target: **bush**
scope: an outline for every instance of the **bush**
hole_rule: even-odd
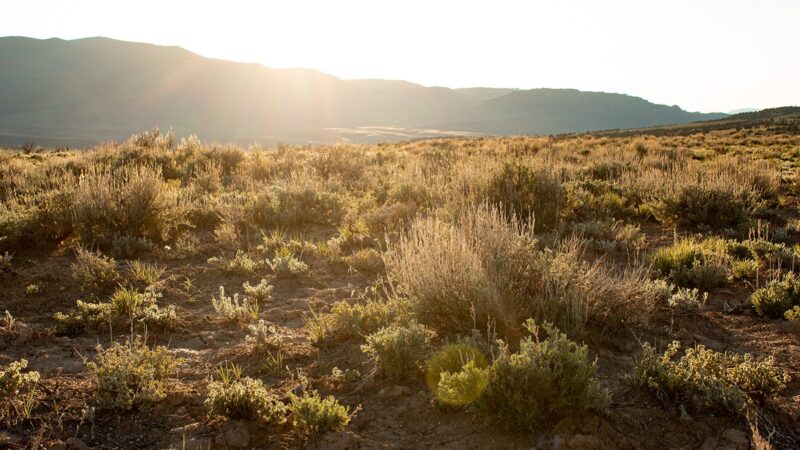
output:
[[[96,327],[101,324],[108,323],[115,317],[115,311],[112,303],[88,303],[78,299],[75,307],[66,314],[59,312],[55,313],[54,318],[56,322],[55,334],[70,336],[75,335],[90,327]]]
[[[244,376],[244,378],[222,381],[213,381],[209,383],[205,403],[209,413],[221,415],[234,419],[255,419],[267,422],[280,423],[285,420],[286,406],[271,394],[260,380]]]
[[[547,231],[555,229],[558,225],[560,212],[565,196],[565,192],[558,179],[551,173],[543,168],[533,168],[518,164],[506,164],[501,171],[490,180],[487,195],[492,202],[502,205],[508,217],[516,216],[522,218],[534,217],[536,230]]]
[[[519,351],[513,354],[506,348],[491,366],[491,378],[482,399],[483,409],[508,425],[527,430],[534,430],[547,423],[582,414],[589,410],[598,410],[604,407],[607,401],[607,394],[600,386],[596,378],[596,362],[588,362],[588,348],[569,340],[566,335],[547,322],[541,326],[547,334],[546,339],[540,340],[537,326],[532,319],[525,324],[531,335],[520,341]]]
[[[716,287],[724,283],[726,278],[726,268],[727,260],[723,251],[719,246],[721,241],[712,240],[700,241],[690,238],[676,241],[672,246],[658,249],[653,256],[653,268],[657,275],[665,277],[680,287],[707,289]]]
[[[130,166],[113,169],[97,166],[93,166],[81,176],[75,195],[73,210],[74,227],[85,244],[95,242],[102,246],[109,246],[115,237],[124,236],[149,239],[155,241],[163,241],[183,223],[187,210],[179,199],[178,193],[167,185],[162,177],[160,169],[147,166]]]
[[[784,316],[785,319],[793,321],[800,321],[800,306],[794,306],[792,309],[785,311]]]
[[[426,358],[430,341],[434,334],[423,325],[412,322],[406,326],[392,325],[382,329],[366,337],[366,344],[361,346],[361,351],[368,355],[374,366],[374,373],[379,374],[393,380],[402,380],[410,378],[417,374],[420,368],[420,362]]]
[[[24,373],[21,371],[27,368],[28,360],[22,359],[10,363],[7,368],[0,369],[0,418],[7,426],[11,426],[21,419],[26,419],[36,404],[36,387],[41,375],[36,370]]]
[[[208,258],[207,263],[212,264],[222,271],[227,274],[234,274],[249,275],[253,273],[261,267],[263,262],[255,260],[242,250],[238,250],[233,258],[217,257]]]
[[[226,319],[233,321],[248,321],[257,319],[259,315],[259,307],[257,302],[253,302],[249,299],[245,297],[240,298],[238,292],[232,297],[226,296],[224,286],[219,286],[219,297],[212,296],[212,305],[215,311]]]
[[[490,370],[484,367],[479,367],[475,360],[471,360],[465,364],[462,368],[454,372],[443,372],[436,387],[436,397],[441,403],[452,406],[463,406],[471,404],[479,399],[486,389],[490,381]]]
[[[87,366],[96,379],[95,399],[102,408],[128,410],[134,407],[146,407],[163,399],[166,395],[164,380],[176,371],[176,361],[163,346],[157,346],[152,349],[148,348],[143,342],[137,339],[129,341],[125,344],[116,343],[107,349],[97,346],[98,354],[95,362],[88,363]]]
[[[640,385],[658,394],[665,394],[673,400],[684,402],[692,402],[698,399],[704,403],[723,407],[733,412],[741,412],[746,403],[753,399],[773,396],[784,390],[789,380],[789,376],[776,366],[772,357],[757,362],[748,354],[743,355],[716,352],[701,345],[686,350],[685,355],[675,361],[681,346],[678,341],[674,341],[662,355],[657,354],[654,348],[647,343],[643,345],[642,355],[636,365],[634,379]]]
[[[276,253],[272,260],[268,261],[268,265],[275,274],[280,277],[287,277],[299,274],[308,271],[308,265],[294,256],[293,252],[285,248],[281,248]]]
[[[451,344],[445,345],[426,361],[426,382],[438,401],[444,404],[454,406],[463,406],[472,403],[478,399],[485,389],[489,378],[488,362],[482,351],[474,344],[468,340],[464,340]]]
[[[403,323],[408,317],[408,304],[403,301],[394,299],[389,301],[370,300],[363,304],[351,304],[344,302],[336,302],[327,313],[312,314],[305,317],[305,325],[312,335],[315,342],[320,343],[326,341],[356,337],[373,333],[394,323]]]
[[[104,289],[110,287],[117,278],[116,263],[113,259],[85,249],[79,248],[76,253],[76,262],[72,264],[72,276],[83,290],[94,289]]]
[[[369,273],[378,273],[384,271],[384,264],[382,256],[380,252],[374,249],[363,249],[357,251],[352,255],[346,259],[347,263],[353,268],[359,271]]]
[[[160,295],[149,289],[142,293],[136,289],[120,286],[111,297],[110,302],[113,307],[114,313],[116,315],[138,316],[142,310],[156,304],[157,299]]]
[[[751,217],[753,210],[753,205],[748,198],[738,194],[729,187],[719,184],[686,184],[664,194],[661,199],[653,204],[651,210],[658,221],[666,225],[681,226],[687,226],[734,227],[746,223]]]
[[[259,283],[255,285],[250,285],[249,282],[245,282],[242,287],[243,287],[244,294],[252,298],[259,303],[268,303],[272,298],[272,293],[274,289],[274,286],[268,284],[265,279],[261,279]]]
[[[350,422],[349,408],[341,405],[335,397],[329,396],[322,398],[316,390],[311,392],[305,392],[300,396],[290,393],[289,395],[290,401],[289,410],[291,413],[294,426],[308,431],[312,434],[319,434],[340,429],[346,426]]]
[[[669,307],[685,312],[698,312],[704,308],[708,299],[708,292],[701,293],[696,289],[678,288],[677,292],[671,295],[668,301]]]
[[[772,318],[780,318],[795,305],[800,305],[800,278],[793,272],[788,272],[781,278],[770,281],[766,286],[755,291],[752,295],[750,301],[756,311],[759,315],[766,315]]]

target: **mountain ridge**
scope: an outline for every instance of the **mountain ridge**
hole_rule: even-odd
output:
[[[389,128],[436,130],[449,133],[512,134],[549,134],[676,124],[726,117],[721,113],[693,113],[626,95],[564,89],[466,88],[427,87],[404,80],[346,80],[310,68],[274,69],[255,63],[243,63],[205,57],[180,47],[122,41],[99,36],[74,40],[1,37],[0,42],[0,143],[7,145],[27,140],[75,145],[120,138],[150,128],[174,128],[178,135],[196,134],[207,139],[272,143],[311,143],[347,140],[362,142],[397,138],[374,131],[343,134],[335,130],[357,130]]]

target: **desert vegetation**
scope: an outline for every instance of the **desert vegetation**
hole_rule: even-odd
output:
[[[154,131],[84,150],[0,151],[0,277],[5,315],[0,325],[0,413],[8,445],[27,448],[73,448],[77,443],[100,448],[375,448],[528,448],[535,442],[552,448],[748,448],[751,441],[767,448],[798,448],[800,414],[800,283],[795,266],[800,250],[799,195],[800,137],[764,128],[734,128],[676,135],[524,137],[437,139],[373,145],[234,147]]]

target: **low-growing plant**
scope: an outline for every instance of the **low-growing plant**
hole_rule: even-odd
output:
[[[779,318],[783,317],[786,311],[791,309],[795,305],[800,305],[800,278],[793,272],[787,272],[780,278],[772,280],[765,286],[753,292],[750,301],[756,311],[760,315],[766,315],[772,318]]]
[[[1,255],[0,256],[0,273],[7,271],[11,269],[12,265],[13,256],[9,254],[8,250]]]
[[[72,264],[72,271],[73,277],[83,290],[96,289],[104,289],[110,287],[118,277],[116,269],[116,262],[111,258],[104,256],[99,253],[92,252],[83,248],[79,248],[76,253],[76,262]]]
[[[245,295],[253,299],[260,304],[265,304],[271,301],[274,288],[275,287],[269,284],[265,279],[261,279],[259,283],[251,286],[249,282],[245,282],[242,287]]]
[[[665,277],[680,287],[707,289],[716,287],[724,283],[726,278],[727,260],[720,247],[723,241],[713,240],[700,241],[690,238],[675,241],[671,246],[658,249],[653,256],[653,268],[657,275]]]
[[[527,430],[534,430],[546,424],[585,413],[589,410],[602,410],[608,402],[608,394],[600,385],[595,376],[597,368],[596,363],[589,360],[587,347],[576,343],[548,322],[541,325],[548,337],[540,340],[539,327],[530,319],[525,326],[531,334],[520,341],[519,350],[513,353],[506,347],[491,366],[491,376],[481,402],[483,410],[509,425]]]
[[[256,323],[248,325],[248,335],[246,338],[247,342],[253,343],[256,347],[273,346],[280,344],[280,336],[277,327],[272,325],[268,325],[266,321],[259,319]]]
[[[161,295],[152,289],[146,289],[143,293],[134,288],[122,286],[119,286],[115,292],[111,295],[110,302],[113,307],[115,314],[134,317],[139,316],[142,310],[155,304]]]
[[[361,346],[361,350],[368,356],[373,365],[375,373],[394,380],[403,380],[413,377],[419,372],[420,364],[427,356],[430,342],[435,334],[423,325],[413,322],[404,326],[398,325],[391,325],[367,336],[365,344]]]
[[[490,382],[490,370],[484,367],[480,367],[475,360],[470,360],[460,369],[453,372],[442,372],[436,387],[436,396],[437,400],[446,405],[455,406],[462,406],[469,405],[480,399]]]
[[[795,305],[792,309],[785,311],[784,316],[785,319],[793,321],[800,321],[800,305],[796,306]]]
[[[375,249],[370,248],[368,249],[362,249],[357,251],[350,256],[346,258],[346,260],[350,267],[362,272],[369,273],[381,273],[384,269],[384,263],[381,253]]]
[[[34,296],[40,293],[41,291],[41,286],[38,284],[29,284],[28,286],[27,284],[25,291],[27,296]]]
[[[356,337],[373,333],[393,323],[403,323],[409,316],[407,301],[398,299],[392,299],[388,301],[372,300],[362,303],[350,304],[346,302],[336,302],[327,313],[311,313],[305,317],[305,325],[310,332],[315,342],[320,343],[327,341]]]
[[[292,422],[295,427],[306,430],[311,434],[316,435],[340,429],[346,426],[350,420],[349,408],[340,404],[334,396],[321,397],[317,391],[305,391],[299,396],[292,393],[289,394],[290,403],[289,408],[292,418]]]
[[[235,378],[224,381],[211,381],[208,385],[205,403],[209,413],[225,416],[234,419],[252,419],[272,423],[281,423],[285,420],[286,408],[284,404],[279,401],[277,397],[270,393],[262,381],[248,377]]]
[[[671,308],[684,312],[700,312],[705,306],[708,299],[708,293],[703,291],[702,295],[697,288],[690,289],[684,288],[678,288],[676,292],[669,298],[668,303]]]
[[[148,329],[174,330],[178,328],[179,323],[176,306],[170,305],[165,308],[162,308],[155,304],[151,304],[141,310],[137,320],[148,327]]]
[[[253,273],[263,265],[263,261],[255,260],[242,250],[238,250],[233,258],[217,257],[208,258],[207,263],[213,265],[225,273],[232,274],[237,274],[248,275]]]
[[[426,361],[425,366],[426,381],[437,400],[444,404],[454,406],[461,406],[473,403],[480,397],[488,384],[489,374],[487,358],[477,346],[469,340],[463,340],[443,346]]]
[[[57,312],[53,315],[56,322],[55,331],[55,335],[64,335],[71,336],[79,333],[90,327],[96,327],[100,325],[109,323],[113,318],[115,314],[114,306],[110,303],[93,303],[77,300],[76,306],[66,313]]]
[[[240,297],[238,293],[234,294],[233,297],[226,296],[224,286],[219,286],[219,297],[212,296],[212,306],[217,313],[229,320],[234,321],[248,321],[257,319],[260,313],[258,302],[255,302],[245,297]]]
[[[156,264],[147,263],[141,262],[139,259],[128,263],[128,267],[132,278],[136,281],[142,282],[149,286],[154,284],[159,281],[164,272],[165,268]]]
[[[342,370],[337,367],[333,367],[331,371],[330,380],[332,384],[336,388],[341,388],[348,385],[355,383],[361,379],[361,375],[360,371],[353,369],[348,369]]]
[[[133,339],[123,344],[115,343],[105,349],[97,347],[98,354],[95,361],[86,365],[95,378],[95,399],[100,407],[112,409],[128,410],[135,407],[145,408],[163,399],[167,395],[165,380],[176,371],[176,359],[170,355],[164,346],[156,346],[151,349],[141,339]]]
[[[268,265],[275,274],[280,277],[286,277],[295,275],[306,272],[308,269],[308,265],[296,257],[292,251],[285,247],[278,250],[273,258],[268,261]]]
[[[700,407],[706,404],[716,405],[737,413],[742,411],[747,402],[776,395],[784,389],[789,381],[789,376],[776,366],[772,357],[757,361],[748,354],[742,355],[716,352],[701,345],[687,349],[684,355],[676,360],[681,347],[679,341],[673,341],[663,354],[658,354],[654,348],[647,343],[643,344],[642,354],[636,365],[634,379],[636,383],[658,394],[662,394],[673,400]]]
[[[288,372],[288,367],[284,359],[284,354],[280,349],[274,352],[269,351],[262,360],[260,366],[262,371],[274,376],[279,376],[285,372]]]
[[[25,358],[10,363],[7,367],[0,369],[0,420],[9,426],[28,418],[36,403],[37,384],[41,375],[36,371],[22,372],[27,368],[28,362]]]

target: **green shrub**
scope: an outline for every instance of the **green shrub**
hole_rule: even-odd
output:
[[[289,395],[290,401],[289,410],[292,416],[293,426],[306,430],[313,434],[319,434],[340,429],[346,426],[350,422],[349,408],[340,404],[336,398],[332,396],[328,396],[324,398],[319,395],[317,391],[303,392],[301,396],[290,393]]]
[[[792,309],[785,311],[784,316],[785,319],[793,321],[800,321],[800,306],[794,306]]]
[[[479,367],[475,360],[470,360],[460,369],[453,372],[442,372],[436,387],[436,396],[437,400],[444,404],[452,406],[463,406],[471,404],[479,399],[486,389],[490,381],[490,369],[483,367]]]
[[[427,360],[425,365],[426,381],[429,387],[439,402],[452,406],[463,406],[475,402],[482,394],[488,384],[489,377],[488,362],[483,352],[475,342],[475,339],[465,339],[442,347]]]
[[[339,339],[351,338],[373,333],[393,323],[402,323],[407,320],[408,312],[408,303],[401,300],[393,299],[389,301],[370,300],[363,304],[357,303],[352,305],[345,302],[336,302],[328,313],[313,313],[305,317],[305,325],[310,332],[315,342],[319,343]]]
[[[116,263],[113,259],[85,249],[79,248],[76,253],[76,262],[72,264],[72,276],[83,290],[94,289],[104,289],[110,287],[117,278]]]
[[[78,299],[75,307],[66,314],[59,312],[55,313],[54,318],[56,322],[55,333],[57,335],[73,336],[91,327],[96,327],[102,324],[107,324],[114,318],[115,314],[114,306],[110,303],[88,303]]]
[[[125,344],[116,343],[105,349],[99,346],[96,362],[89,362],[87,366],[96,379],[95,398],[99,406],[104,408],[128,410],[134,407],[146,407],[166,397],[165,379],[176,371],[176,361],[163,346],[156,346],[151,350],[139,339],[129,341]]]
[[[752,295],[750,301],[756,311],[759,315],[766,315],[772,318],[779,318],[783,317],[786,311],[791,309],[795,305],[800,305],[800,278],[793,272],[788,272],[781,278],[770,281],[766,286],[755,291]]]
[[[234,419],[254,419],[274,423],[281,423],[285,420],[286,406],[271,394],[261,381],[248,377],[241,378],[210,382],[207,389],[207,396],[205,404],[210,414],[218,414]]]
[[[785,389],[790,377],[776,366],[772,357],[757,362],[748,354],[742,355],[716,352],[701,345],[687,349],[684,356],[675,361],[681,347],[679,341],[674,341],[663,354],[659,355],[647,342],[643,346],[643,353],[636,365],[634,379],[640,385],[658,394],[666,394],[670,399],[683,402],[691,402],[699,399],[704,403],[723,407],[733,412],[740,412],[748,400],[773,396]]]
[[[727,259],[719,247],[721,241],[713,240],[699,241],[690,238],[675,241],[672,246],[659,248],[653,256],[653,268],[656,274],[665,277],[680,287],[707,289],[716,287],[724,283],[726,278],[726,269]]]
[[[110,302],[114,310],[114,314],[129,316],[138,316],[142,310],[155,304],[159,295],[154,290],[148,289],[143,293],[134,288],[120,286],[115,291],[110,298]]]
[[[554,230],[558,226],[560,211],[564,201],[565,192],[556,176],[544,168],[533,168],[518,164],[506,164],[501,172],[497,173],[491,180],[488,187],[488,198],[493,202],[502,206],[507,216],[525,218],[534,217],[536,229],[542,231]]]
[[[425,366],[426,382],[431,391],[436,394],[437,390],[442,374],[447,373],[455,373],[461,370],[468,362],[475,361],[476,366],[482,369],[487,367],[488,363],[485,355],[474,343],[469,340],[462,340],[457,342],[445,345],[438,350],[426,361]]]
[[[660,200],[651,205],[653,213],[658,221],[666,225],[689,226],[734,227],[746,223],[750,218],[753,212],[754,206],[750,198],[737,193],[732,189],[722,184],[683,184],[676,189],[662,194]]]
[[[521,340],[518,352],[512,353],[507,349],[492,363],[490,380],[482,399],[483,409],[508,425],[527,430],[534,430],[547,423],[553,423],[565,418],[576,416],[593,409],[598,410],[605,407],[607,395],[595,377],[597,363],[588,361],[588,347],[573,342],[548,322],[541,326],[548,335],[544,340],[540,340],[537,326],[532,319],[525,324],[531,335]]]
[[[427,356],[430,341],[434,333],[421,324],[412,322],[405,326],[392,325],[367,336],[365,344],[361,346],[361,351],[368,355],[374,366],[374,372],[392,380],[402,380],[410,378],[416,375],[420,368],[420,364]]]

